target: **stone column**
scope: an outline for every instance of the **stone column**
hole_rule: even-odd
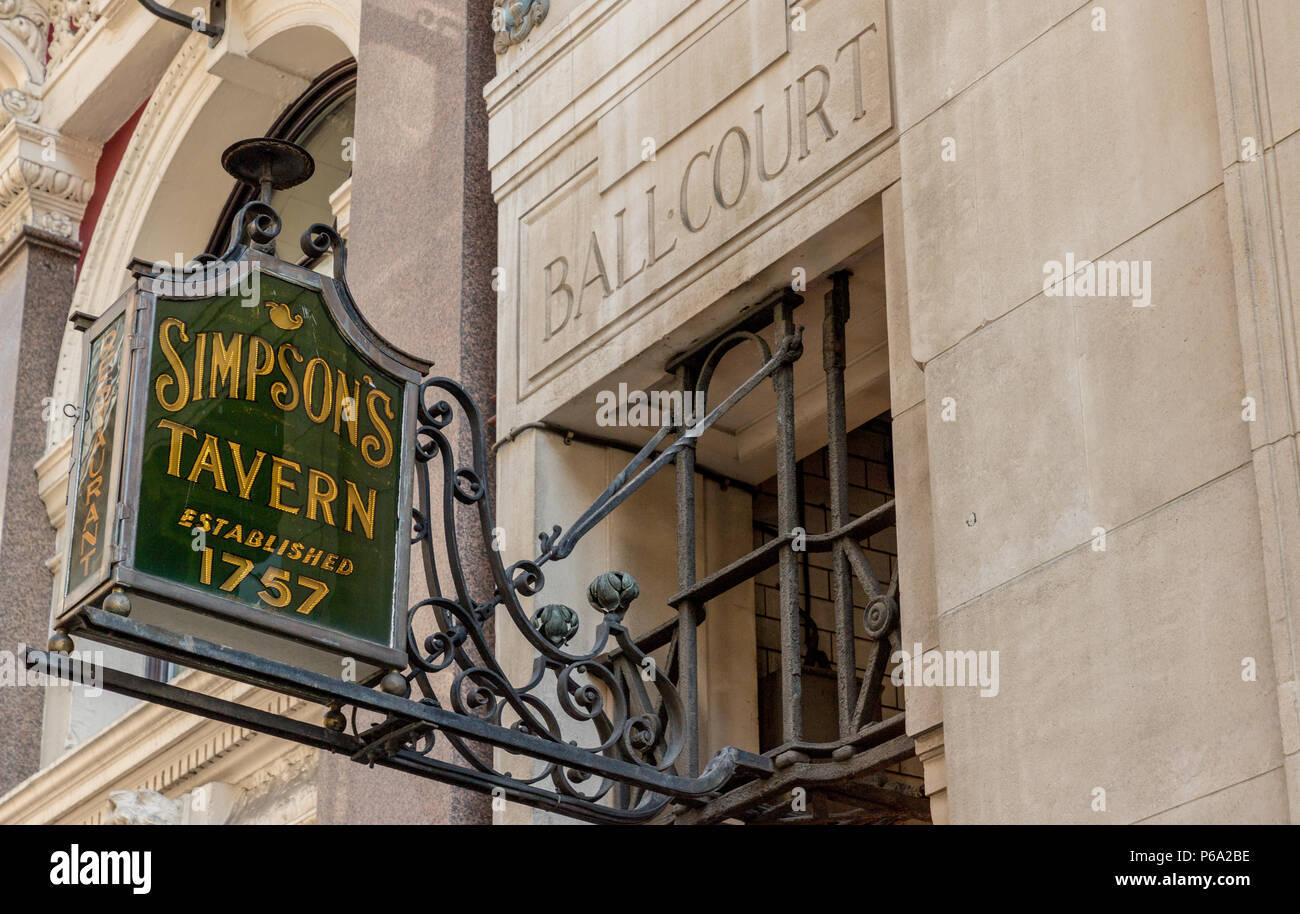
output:
[[[0,321],[5,329],[0,344],[0,598],[0,650],[17,652],[20,644],[43,646],[48,633],[51,579],[47,564],[56,551],[56,535],[38,491],[35,467],[45,450],[47,421],[58,407],[48,400],[70,305],[80,247],[76,239],[80,219],[92,190],[97,147],[50,133],[26,121],[11,120],[0,129]],[[0,742],[0,794],[39,768],[43,689],[0,687],[0,727],[6,735]]]
[[[385,336],[402,347],[435,359],[435,373],[461,381],[489,417],[495,385],[496,297],[491,285],[496,253],[496,209],[490,193],[487,159],[487,115],[481,89],[495,73],[490,0],[370,0],[362,5],[355,160],[350,219],[349,283],[363,312]],[[335,756],[320,762],[320,822],[487,823],[491,819],[489,798],[382,769],[369,769]],[[478,533],[467,529],[462,539],[467,569],[480,571],[468,581],[474,594],[491,592]],[[468,462],[468,441],[459,441],[461,462]]]

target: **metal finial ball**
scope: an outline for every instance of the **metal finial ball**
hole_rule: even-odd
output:
[[[380,689],[386,693],[401,697],[409,696],[410,686],[406,679],[400,673],[394,672],[389,672],[380,680]]]
[[[123,617],[131,615],[132,605],[129,598],[126,594],[119,591],[115,591],[107,596],[103,602],[103,610]]]
[[[346,718],[338,706],[331,706],[326,712],[323,719],[323,726],[328,730],[335,732],[343,732],[346,728]]]
[[[65,632],[58,630],[51,637],[48,642],[47,647],[48,651],[52,653],[59,653],[63,654],[70,653],[74,648],[73,640]]]

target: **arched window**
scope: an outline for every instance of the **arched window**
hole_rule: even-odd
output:
[[[314,158],[316,166],[312,178],[298,187],[272,193],[271,203],[281,215],[284,224],[278,240],[280,257],[310,266],[311,259],[299,256],[299,238],[309,225],[318,222],[334,224],[329,198],[350,176],[355,117],[356,61],[348,59],[324,72],[279,116],[266,133],[270,137],[287,140],[304,147]],[[206,252],[218,256],[227,246],[230,222],[241,207],[255,197],[253,189],[241,184],[231,192],[208,241]]]

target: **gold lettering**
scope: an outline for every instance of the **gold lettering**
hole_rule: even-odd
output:
[[[159,328],[159,343],[164,356],[175,374],[163,373],[158,376],[155,382],[155,395],[160,407],[169,412],[177,412],[185,406],[189,399],[190,385],[188,373],[175,347],[170,334],[173,329],[179,328],[180,341],[189,342],[185,324],[177,318],[168,318],[163,320]],[[167,399],[165,393],[173,384],[178,386],[177,394],[174,399]]]
[[[345,530],[351,533],[353,529],[353,518],[354,512],[360,521],[367,539],[373,539],[376,492],[372,487],[368,489],[368,503],[363,508],[359,490],[351,480],[345,480],[346,494],[346,509]]]
[[[267,341],[257,336],[251,336],[249,340],[248,355],[248,362],[246,374],[246,399],[251,402],[256,400],[257,377],[270,374],[274,367],[274,349]],[[265,352],[265,361],[258,358],[259,349]]]
[[[256,455],[251,467],[246,471],[242,463],[241,446],[237,442],[227,441],[228,445],[232,454],[240,499],[249,500],[250,491],[264,459],[267,455],[261,450],[256,450]]]
[[[361,440],[362,457],[372,466],[381,469],[389,464],[392,458],[393,437],[386,424],[375,409],[376,399],[383,399],[385,412],[389,420],[395,418],[390,399],[387,394],[374,388],[368,394],[366,403],[369,416],[380,436],[368,435]],[[379,449],[379,456],[372,456],[372,451]]]
[[[299,390],[297,380],[286,359],[286,355],[290,355],[299,363],[303,362],[303,357],[292,343],[282,343],[278,350],[277,359],[280,369],[288,383],[277,381],[272,385],[271,390],[272,399],[276,406],[285,412],[292,411],[297,405],[299,398]],[[283,394],[292,389],[292,396],[286,401]]]
[[[220,459],[219,444],[219,439],[211,434],[206,434],[205,439],[198,456],[187,478],[189,482],[198,482],[199,474],[206,470],[212,474],[214,481],[214,487],[221,492],[227,492],[222,464]]]
[[[316,520],[318,507],[325,523],[334,526],[332,511],[332,504],[338,493],[337,485],[331,476],[316,469],[309,469],[308,476],[308,490],[306,516],[310,520]],[[324,483],[323,489],[320,483]]]
[[[164,418],[158,420],[157,427],[166,429],[170,431],[169,452],[167,474],[180,478],[180,465],[182,442],[184,436],[197,437],[196,429],[176,423]]]
[[[307,416],[317,424],[323,423],[329,415],[332,398],[332,380],[329,366],[321,357],[316,357],[307,362],[303,378],[303,409]],[[318,413],[313,411],[314,380],[318,365],[323,381],[320,409]]]
[[[272,454],[271,487],[269,506],[291,514],[298,514],[300,507],[283,504],[279,493],[282,488],[292,492],[296,492],[296,484],[283,478],[283,469],[288,466],[295,472],[302,472],[299,464]]]
[[[347,395],[347,387],[348,379],[342,370],[337,370],[337,390],[339,394],[335,406],[333,431],[337,436],[340,432],[341,421],[347,423],[348,435],[352,445],[356,447],[359,421],[359,381],[354,381],[351,395]]]
[[[223,334],[217,332],[212,334],[213,340],[212,344],[210,386],[212,396],[216,398],[219,384],[228,384],[229,389],[228,398],[239,399],[239,381],[243,334],[233,332],[231,342],[227,347]]]
[[[207,333],[197,333],[196,338],[196,356],[194,368],[193,393],[193,401],[198,401],[204,399],[204,369]]]

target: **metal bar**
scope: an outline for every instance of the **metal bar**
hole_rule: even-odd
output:
[[[868,600],[882,595],[879,583],[865,555],[858,544],[851,539],[840,542],[836,551],[837,559],[842,555],[852,572],[856,576],[868,595]]]
[[[588,751],[578,746],[499,726],[490,722],[283,664],[189,636],[181,636],[99,610],[87,609],[83,617],[92,636],[102,640],[105,635],[116,635],[120,643],[146,645],[181,659],[184,664],[325,704],[334,702],[428,724],[440,730],[562,766],[637,784],[655,792],[686,796],[704,796],[717,790],[739,773],[762,776],[775,770],[770,759],[729,747],[716,754],[700,778],[681,777]]]
[[[711,335],[698,344],[673,356],[665,365],[665,373],[676,374],[682,366],[688,366],[697,372],[719,341],[737,332],[746,332],[757,333],[771,324],[773,308],[790,290],[782,290],[772,294],[752,307],[747,305],[743,306],[739,315],[728,323],[720,327]]]
[[[836,530],[845,524],[849,516],[847,469],[848,450],[844,371],[846,363],[845,342],[845,325],[849,317],[849,271],[841,270],[831,275],[832,289],[826,294],[823,328],[823,367],[826,377],[827,421],[828,430],[827,469],[830,506],[830,526]],[[833,566],[831,578],[835,625],[835,653],[839,734],[842,738],[852,732],[856,685],[856,656],[854,638],[854,611],[851,573],[843,549],[833,551]]]
[[[645,821],[659,814],[670,801],[669,797],[650,791],[636,809],[622,810],[569,797],[493,774],[478,772],[403,749],[388,757],[374,760],[377,765],[414,774],[454,786],[487,794],[502,795],[508,800],[597,824],[631,824]]]
[[[887,502],[851,521],[840,528],[825,534],[808,537],[808,551],[827,551],[843,538],[858,539],[881,531],[895,524],[895,500],[891,499]]]
[[[430,759],[405,748],[390,757],[356,758],[361,743],[355,738],[290,718],[100,666],[94,673],[105,690],[296,742],[433,779],[483,793],[498,792],[510,800],[596,823],[616,824],[644,821],[657,815],[671,799],[653,792],[636,809],[619,810],[570,798],[500,776]],[[90,681],[81,662],[29,649],[26,660],[29,669],[80,682]]]
[[[603,492],[568,529],[551,542],[538,560],[539,565],[552,558],[561,559],[567,557],[580,539],[668,463],[676,461],[677,454],[684,449],[693,448],[696,440],[735,405],[762,382],[798,356],[797,351],[801,345],[798,331],[787,337],[760,369],[705,416],[687,428],[668,446],[654,456],[644,467],[638,470],[673,429],[669,427],[662,428],[637,454]]]
[[[688,599],[701,604],[752,578],[778,562],[782,549],[788,547],[794,536],[787,533],[763,544],[725,567],[701,580],[692,587],[678,592],[668,599],[669,605],[676,607]]]
[[[858,778],[870,772],[915,756],[915,741],[906,735],[902,735],[841,762],[798,762],[782,769],[766,780],[741,786],[714,800],[704,807],[683,812],[675,817],[675,822],[681,824],[715,824],[729,818],[742,817],[745,811],[782,794],[787,794],[796,786],[811,786]]]
[[[225,11],[225,0],[210,0],[210,19],[194,18],[167,8],[155,0],[138,0],[141,6],[156,17],[202,34],[209,36],[211,43],[218,41],[224,33]]]
[[[768,750],[764,754],[774,759],[788,752],[796,752],[811,758],[828,758],[835,757],[836,751],[841,749],[858,750],[872,746],[905,732],[905,715],[899,714],[881,721],[868,722],[849,737],[838,739],[832,742],[820,743],[804,741],[789,742]]]
[[[669,644],[674,636],[679,622],[675,617],[632,639],[640,651],[647,655]],[[624,653],[621,648],[616,648],[596,659],[602,664],[615,662],[624,658]]]
[[[873,720],[880,708],[883,689],[883,681],[891,650],[891,639],[883,638],[873,645],[865,668],[862,689],[866,695],[854,712],[863,723]]]
[[[98,681],[105,690],[179,710],[334,752],[351,754],[361,745],[359,740],[318,726],[229,701],[105,667],[93,667],[93,674],[88,672],[84,663],[65,656],[52,656],[46,651],[28,649],[25,661],[28,668],[56,677],[82,683]]]
[[[797,557],[792,548],[782,547],[779,553],[779,588],[783,742],[798,741],[802,735],[802,669]],[[776,404],[778,527],[782,536],[793,533],[797,524],[795,434],[793,361],[783,361],[773,376]],[[782,345],[797,335],[793,319],[794,302],[787,297],[777,303],[775,310],[775,326]]]
[[[684,756],[687,775],[694,777],[699,772],[698,679],[698,601],[687,599],[676,607],[678,615],[678,646],[680,670],[678,688],[685,711],[685,739]],[[691,439],[675,456],[676,472],[677,530],[677,583],[680,590],[687,590],[696,583],[695,472],[695,438]],[[694,394],[695,377],[684,365],[677,371],[684,399]]]
[[[679,592],[668,598],[668,605],[676,607],[686,599],[695,600],[701,607],[710,600],[755,576],[778,562],[781,549],[789,545],[793,538],[793,534],[786,534],[769,541],[700,581],[694,587]],[[841,538],[866,536],[885,529],[894,524],[896,503],[892,500],[838,529],[823,534],[809,535],[805,542],[806,552],[829,552]]]

